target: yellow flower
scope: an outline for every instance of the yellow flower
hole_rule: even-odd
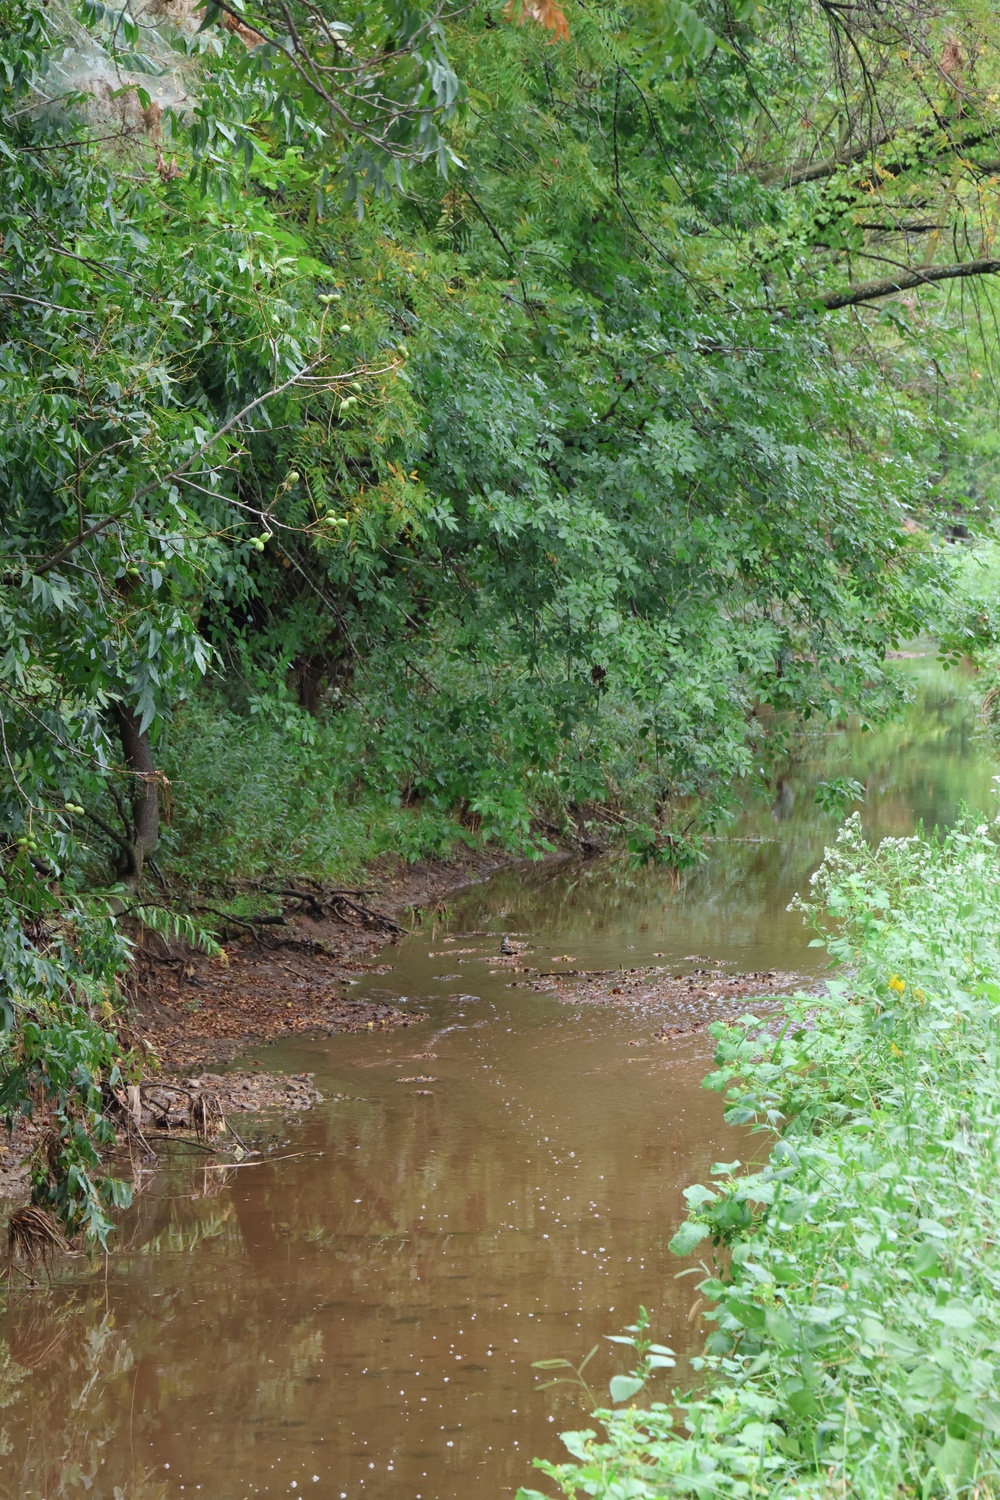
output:
[[[888,982],[888,987],[898,994],[902,994],[905,989],[905,982],[900,979],[898,975],[893,975]]]

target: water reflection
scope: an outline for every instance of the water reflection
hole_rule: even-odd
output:
[[[531,1361],[562,1354],[578,1360],[647,1304],[660,1338],[680,1349],[699,1335],[689,1319],[695,1294],[664,1245],[683,1212],[682,1188],[741,1148],[700,1083],[709,1055],[702,1037],[657,1046],[648,1039],[662,1018],[567,1006],[509,986],[511,975],[494,964],[502,932],[532,943],[531,962],[572,955],[582,966],[684,961],[703,953],[748,967],[807,968],[823,961],[784,905],[805,881],[836,825],[815,806],[816,780],[850,773],[869,789],[863,818],[872,833],[908,833],[916,820],[949,821],[961,800],[989,807],[993,761],[976,736],[967,684],[924,661],[911,664],[921,695],[906,722],[874,735],[829,735],[808,744],[802,760],[683,884],[620,860],[533,867],[505,874],[457,902],[449,923],[389,951],[395,972],[372,978],[368,987],[429,1010],[428,1021],[401,1034],[285,1044],[260,1055],[272,1065],[313,1072],[331,1102],[287,1128],[283,1159],[226,1173],[179,1163],[149,1184],[125,1227],[126,1249],[102,1269],[43,1293],[15,1295],[0,1327],[0,1493],[25,1499],[164,1500],[200,1494],[223,1500],[259,1495],[394,1496],[432,1500],[511,1492],[530,1478],[530,1455],[556,1451],[555,1432],[581,1419],[580,1393],[565,1385],[538,1394]],[[587,1369],[600,1391],[620,1363],[610,1344]]]

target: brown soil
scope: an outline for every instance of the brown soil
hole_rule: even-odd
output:
[[[29,1180],[26,1162],[42,1133],[40,1125],[34,1121],[18,1120],[9,1140],[5,1137],[0,1144],[0,1201],[17,1199],[22,1201],[26,1199]]]
[[[250,1045],[292,1035],[328,1035],[344,1031],[385,1030],[420,1019],[419,1013],[404,1011],[392,1005],[352,999],[348,986],[360,973],[390,973],[392,965],[376,965],[337,955],[331,941],[290,922],[279,947],[256,949],[251,940],[226,944],[226,959],[187,954],[174,961],[142,966],[138,1026],[142,1038],[169,1071],[227,1061]]]

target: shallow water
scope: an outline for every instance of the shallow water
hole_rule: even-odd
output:
[[[700,1088],[712,1045],[702,1034],[656,1045],[650,1036],[670,1015],[562,1004],[510,985],[510,971],[493,970],[501,933],[532,944],[525,960],[539,967],[570,955],[576,968],[663,963],[681,973],[701,954],[741,968],[817,972],[825,960],[786,903],[806,883],[837,823],[817,810],[813,791],[820,776],[852,774],[868,786],[863,821],[874,836],[953,819],[962,800],[989,809],[996,762],[975,735],[974,696],[967,679],[924,659],[902,664],[920,690],[906,721],[871,736],[853,731],[816,739],[770,805],[756,804],[683,882],[616,858],[510,870],[455,900],[448,920],[385,952],[394,969],[357,987],[427,1012],[428,1019],[396,1033],[281,1044],[252,1053],[267,1067],[313,1072],[328,1101],[297,1123],[283,1124],[280,1158],[228,1172],[185,1158],[150,1182],[124,1227],[123,1246],[99,1273],[15,1298],[0,1325],[11,1356],[0,1364],[0,1494],[28,1499],[83,1495],[109,1500],[296,1495],[441,1500],[510,1494],[532,1479],[531,1456],[559,1454],[558,1431],[584,1421],[589,1401],[576,1384],[541,1389],[532,1361],[560,1356],[578,1362],[600,1344],[585,1373],[599,1398],[624,1360],[604,1339],[649,1307],[657,1336],[683,1355],[701,1342],[693,1280],[665,1247],[683,1212],[682,1189],[754,1144],[722,1123],[720,1101]]]

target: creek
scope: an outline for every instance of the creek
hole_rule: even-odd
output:
[[[702,1343],[694,1280],[665,1246],[684,1213],[683,1188],[759,1145],[724,1125],[720,1100],[701,1088],[713,1045],[704,1032],[657,1043],[656,1029],[685,1022],[684,1008],[649,1013],[631,1006],[566,1004],[518,986],[495,962],[504,933],[534,966],[601,969],[662,963],[679,975],[710,959],[737,971],[778,969],[816,976],[826,961],[787,902],[806,882],[838,826],[814,801],[817,780],[850,774],[867,787],[861,818],[873,838],[953,820],[961,802],[992,812],[995,758],[976,733],[975,690],[960,672],[944,672],[929,653],[901,663],[918,688],[906,718],[874,734],[851,729],[810,738],[770,804],[756,802],[683,880],[620,857],[519,866],[455,897],[446,916],[381,955],[392,971],[369,975],[353,990],[427,1013],[427,1019],[394,1032],[277,1044],[252,1053],[268,1069],[314,1073],[325,1102],[293,1123],[282,1122],[276,1158],[228,1172],[187,1158],[156,1176],[139,1197],[105,1266],[59,1278],[50,1290],[13,1295],[0,1331],[0,1494],[24,1500],[151,1500],[306,1495],[323,1500],[451,1500],[509,1495],[532,1480],[532,1455],[559,1455],[558,1431],[584,1425],[591,1403],[574,1383],[541,1389],[533,1361],[565,1356],[576,1364],[599,1345],[585,1372],[599,1401],[626,1360],[604,1337],[632,1322],[640,1303],[649,1308],[656,1337],[685,1357]]]

